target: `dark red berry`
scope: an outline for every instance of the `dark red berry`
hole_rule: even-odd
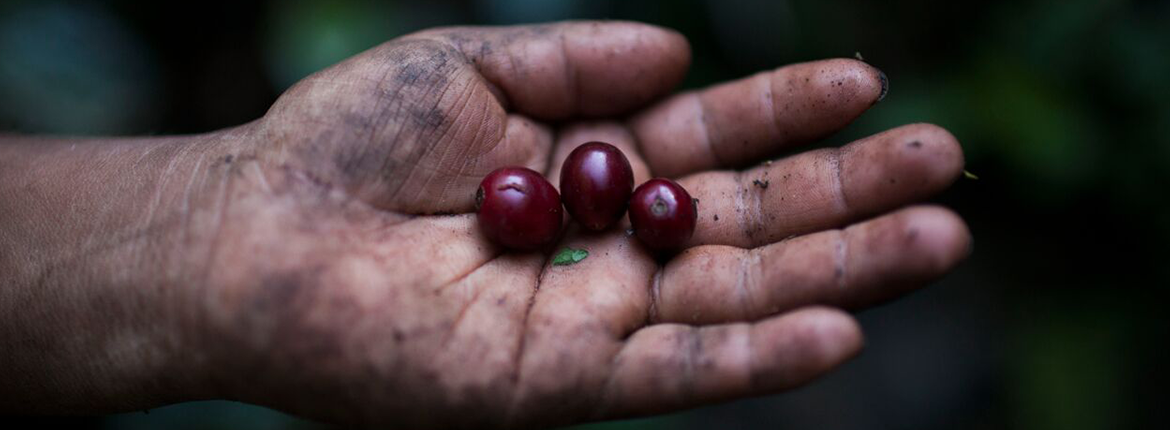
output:
[[[563,217],[560,199],[556,189],[537,172],[523,167],[506,167],[492,171],[482,181],[476,195],[476,203],[480,228],[489,239],[505,247],[524,250],[537,249],[554,241],[559,235]]]
[[[619,149],[607,143],[601,142],[589,142],[576,147],[563,163],[560,178],[560,187],[563,202],[570,215],[586,229],[594,231],[605,230],[619,220],[626,211],[633,188],[633,174],[629,161]]]
[[[692,236],[695,228],[697,216],[697,203],[682,186],[668,179],[656,178],[641,185],[634,191],[629,208],[629,217],[636,235],[648,247],[657,250],[677,249],[685,244]]]

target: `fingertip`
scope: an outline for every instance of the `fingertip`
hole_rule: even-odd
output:
[[[923,271],[932,276],[942,275],[970,254],[971,235],[966,224],[954,211],[938,206],[924,206],[910,209],[906,212],[905,232],[907,239],[913,241],[916,258],[926,266]]]
[[[869,100],[871,106],[883,100],[889,92],[889,78],[883,71],[869,63],[859,60],[848,58],[842,58],[833,61],[840,61],[843,72],[841,79],[852,80],[857,89],[860,96],[863,100]]]
[[[861,328],[856,319],[844,311],[834,308],[822,306],[812,306],[794,312],[794,317],[799,317],[803,335],[802,343],[809,348],[810,359],[824,366],[820,371],[825,371],[853,357],[859,353],[863,345],[863,336]]]
[[[856,96],[860,101],[867,102],[866,108],[884,99],[889,89],[888,78],[883,71],[863,61],[847,58],[828,60],[826,67],[830,70],[836,70],[837,73],[826,76],[829,80],[828,84],[831,88],[835,88],[843,97]]]
[[[691,64],[691,48],[689,41],[683,33],[668,27],[652,24],[633,21],[618,21],[596,21],[588,22],[594,30],[601,29],[608,31],[613,31],[604,27],[609,26],[616,27],[616,31],[627,31],[638,39],[638,43],[662,53],[664,62],[680,67],[684,70]]]
[[[797,64],[780,68],[771,72],[771,103],[775,122],[782,130],[789,130],[785,138],[795,142],[810,142],[828,135],[846,126],[875,104],[882,96],[887,87],[882,72],[866,63],[852,59],[839,58]]]
[[[808,63],[799,64],[794,67],[781,68],[776,71],[776,78],[785,80],[791,86],[805,86],[814,104],[822,105],[825,111],[835,111],[840,116],[847,117],[846,124],[883,98],[888,88],[888,81],[883,72],[867,63],[855,59],[837,58]],[[785,94],[772,94],[784,98]]]
[[[940,182],[951,183],[961,174],[964,163],[964,158],[961,146],[957,138],[947,130],[937,125],[928,123],[913,123],[901,128],[906,130],[901,149],[908,159],[921,163],[932,172]]]
[[[962,172],[963,154],[956,138],[944,129],[933,124],[912,124],[893,129],[848,145],[842,148],[841,170],[844,194],[850,207],[859,213],[876,214],[906,203],[926,198],[944,189],[955,181]]]
[[[657,26],[650,26],[660,32],[661,43],[664,45],[663,51],[671,55],[669,58],[676,68],[684,72],[677,78],[681,81],[692,61],[692,50],[689,41],[684,34],[676,30],[670,28]]]
[[[841,364],[859,353],[863,344],[863,336],[859,325],[853,317],[838,309],[820,306],[813,306],[800,309],[764,322],[761,328],[770,339],[763,340],[756,336],[756,346],[764,355],[757,358],[758,367],[753,373],[763,385],[759,387],[765,392],[792,388],[806,383]]]

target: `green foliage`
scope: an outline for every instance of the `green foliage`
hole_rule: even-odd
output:
[[[291,0],[272,3],[267,25],[266,50],[270,78],[281,91],[304,77],[387,40],[399,34],[403,25],[394,21],[395,15],[388,3],[347,0],[331,1]]]
[[[1102,303],[1096,299],[1088,303],[1049,297],[1054,302],[1037,316],[1033,308],[1027,311],[1030,318],[1017,329],[1011,346],[1014,353],[1011,357],[1013,382],[1011,395],[1020,428],[1073,430],[1084,429],[1128,428],[1127,422],[1132,415],[1128,406],[1138,399],[1127,398],[1128,387],[1124,387],[1127,361],[1124,354],[1127,334],[1133,332],[1131,317],[1119,311],[1116,303]]]

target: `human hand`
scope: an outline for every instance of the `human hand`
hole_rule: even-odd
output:
[[[656,413],[789,389],[822,374],[857,353],[863,341],[857,322],[837,308],[860,309],[911,290],[948,271],[968,253],[969,234],[959,217],[939,207],[904,207],[946,188],[962,170],[962,153],[954,137],[936,126],[910,124],[837,148],[813,150],[734,172],[842,128],[885,95],[885,76],[863,62],[841,59],[799,64],[652,103],[680,81],[689,62],[689,47],[677,33],[640,24],[578,22],[536,26],[439,29],[401,37],[307,78],[285,93],[264,118],[247,126],[247,141],[216,157],[227,176],[200,306],[217,395],[334,422],[422,427],[543,426]],[[608,141],[625,151],[639,184],[655,175],[675,178],[700,201],[697,231],[687,250],[658,261],[625,232],[629,222],[602,234],[588,234],[571,224],[558,244],[541,252],[517,253],[497,248],[479,233],[472,210],[474,192],[484,174],[504,165],[525,165],[556,181],[561,160],[578,144],[591,140]],[[573,266],[550,266],[550,255],[564,246],[588,249],[589,258]]]

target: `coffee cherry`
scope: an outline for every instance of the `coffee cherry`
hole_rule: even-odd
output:
[[[477,217],[481,230],[491,240],[505,247],[522,250],[533,250],[549,244],[559,236],[563,215],[560,198],[555,188],[537,172],[523,167],[504,167],[489,173],[482,181],[476,195]]]
[[[560,176],[560,187],[563,202],[570,215],[586,229],[594,231],[602,231],[616,223],[626,211],[633,187],[633,173],[629,161],[619,149],[607,143],[594,141],[583,144],[574,149],[563,164]]]
[[[629,208],[629,217],[636,235],[647,247],[657,250],[665,250],[676,249],[684,245],[693,235],[697,218],[697,204],[683,187],[669,179],[655,178],[641,185],[634,191]]]

